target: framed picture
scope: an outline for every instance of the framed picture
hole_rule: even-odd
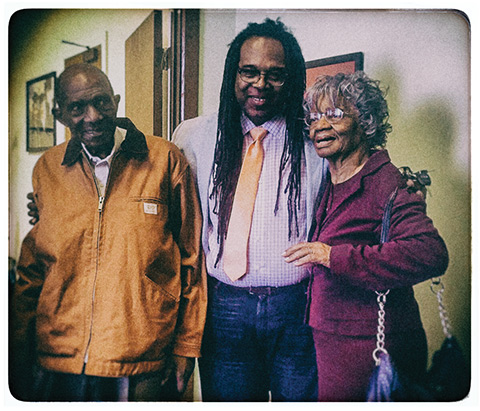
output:
[[[34,152],[42,151],[54,146],[56,143],[56,135],[55,120],[52,111],[55,105],[55,89],[56,73],[53,72],[29,81],[26,84],[27,118],[27,152]]]
[[[319,75],[334,75],[337,73],[342,72],[348,74],[355,72],[353,71],[363,70],[364,60],[364,54],[360,51],[355,53],[345,54],[306,62],[306,83],[307,88],[311,86]]]

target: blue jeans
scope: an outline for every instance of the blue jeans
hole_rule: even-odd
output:
[[[249,289],[229,286],[210,277],[209,282],[209,303],[202,355],[199,361],[203,401],[268,401],[270,392],[272,401],[317,401],[317,376],[315,351],[311,328],[304,323],[307,294],[307,282],[285,287],[261,287]]]

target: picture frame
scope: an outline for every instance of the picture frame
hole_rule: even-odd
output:
[[[306,62],[306,74],[307,78],[306,83],[307,88],[311,86],[319,75],[334,75],[340,72],[350,74],[359,70],[363,70],[364,64],[364,52],[356,52],[354,53],[345,54]]]
[[[40,152],[52,147],[56,144],[56,128],[55,119],[52,110],[55,106],[55,94],[56,72],[52,72],[26,82],[26,101],[27,133],[27,142],[26,146],[28,152]]]

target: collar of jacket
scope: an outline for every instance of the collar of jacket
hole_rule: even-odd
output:
[[[387,150],[384,149],[373,150],[370,156],[364,167],[360,172],[364,176],[371,173],[376,171],[376,170],[385,164],[391,161]]]
[[[116,126],[127,130],[125,139],[122,143],[119,150],[124,152],[127,156],[140,159],[144,158],[149,151],[144,134],[138,130],[130,119],[126,118],[116,118]],[[79,139],[72,138],[67,145],[67,146],[63,160],[62,165],[71,166],[79,159],[83,148]]]
[[[390,158],[387,150],[383,149],[374,150],[363,167],[358,174],[358,178],[355,178],[353,182],[349,186],[348,191],[344,193],[346,198],[362,188],[363,186],[363,179],[367,176],[371,174],[376,172],[382,167],[390,162]]]
[[[387,150],[385,149],[373,150],[365,165],[358,174],[358,178],[353,182],[349,186],[350,195],[360,189],[363,185],[363,181],[364,177],[370,174],[374,173],[380,168],[391,161]]]
[[[324,213],[320,219],[322,226],[333,217],[337,209],[350,197],[362,189],[364,177],[376,171],[386,164],[390,163],[390,158],[387,150],[383,149],[373,151],[361,171],[356,175],[359,176],[348,185],[347,191],[342,194],[343,200],[341,204],[336,204],[336,206],[330,210],[328,215],[325,214],[327,196],[323,195],[332,185],[330,174],[328,170],[328,175],[321,192],[321,197],[318,198],[315,206],[316,214],[320,209]],[[314,234],[317,229],[317,220],[312,226],[309,232],[309,241],[312,239]]]

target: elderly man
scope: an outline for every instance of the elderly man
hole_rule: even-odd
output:
[[[203,214],[203,244],[206,255],[209,289],[209,305],[200,367],[202,398],[207,401],[267,401],[270,395],[273,401],[312,401],[316,399],[317,381],[314,346],[310,328],[304,322],[309,272],[305,267],[296,268],[285,263],[281,253],[292,244],[305,240],[312,217],[313,204],[321,181],[324,163],[316,154],[311,143],[303,138],[303,95],[305,87],[305,63],[297,41],[281,22],[268,19],[260,24],[249,24],[233,41],[227,54],[218,115],[201,117],[184,122],[176,130],[172,139],[184,152],[196,173]],[[257,125],[263,129],[259,138],[255,134]],[[249,152],[261,152],[260,160]],[[247,181],[247,194],[241,181]],[[246,172],[256,170],[254,177]]]
[[[193,370],[195,358],[199,356],[206,311],[206,281],[201,249],[201,216],[193,176],[186,159],[174,145],[161,138],[143,135],[127,118],[117,118],[118,97],[105,74],[91,65],[79,64],[68,68],[58,77],[56,118],[72,132],[71,140],[47,151],[39,160],[33,172],[34,196],[40,218],[23,242],[13,303],[11,388],[14,395],[23,400],[70,401],[170,400],[183,391]]]

